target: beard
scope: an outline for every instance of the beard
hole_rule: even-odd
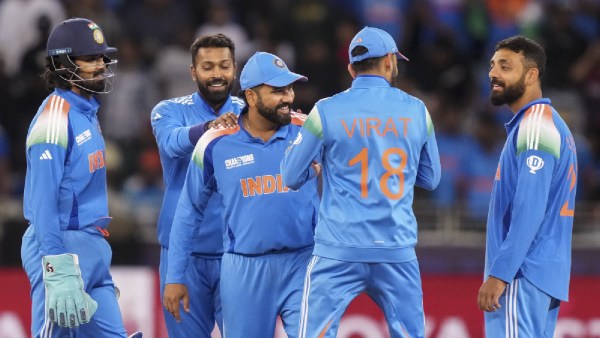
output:
[[[216,105],[222,103],[227,99],[230,94],[232,90],[233,84],[224,79],[217,79],[204,83],[198,80],[195,81],[197,85],[200,95],[211,105]],[[210,86],[214,84],[225,84],[225,90],[215,91],[211,90]]]
[[[106,79],[102,78],[103,79],[100,79],[81,81],[80,84],[82,88],[83,89],[91,93],[101,93],[105,91],[106,87]]]
[[[525,91],[525,74],[523,74],[520,80],[516,84],[512,85],[506,85],[505,81],[496,80],[492,80],[490,86],[497,85],[501,86],[504,90],[500,92],[496,92],[492,91],[491,96],[491,100],[492,104],[496,106],[500,106],[504,104],[511,104],[518,100],[518,99],[522,97]]]
[[[281,108],[287,107],[291,110],[289,103],[283,103],[279,105],[274,108],[269,108],[264,105],[260,96],[258,96],[257,105],[257,109],[259,114],[266,119],[274,124],[278,126],[283,126],[287,125],[291,123],[291,113],[280,115],[282,114],[278,114],[277,110]]]

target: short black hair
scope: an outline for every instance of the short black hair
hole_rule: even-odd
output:
[[[529,68],[537,68],[539,72],[539,79],[541,80],[545,71],[546,59],[546,55],[542,46],[532,39],[519,35],[502,40],[496,44],[495,51],[502,49],[508,49],[516,53],[523,53],[525,60],[525,66]]]
[[[192,59],[192,63],[195,67],[195,58],[200,48],[228,48],[230,51],[232,59],[235,61],[235,44],[230,38],[223,34],[219,33],[214,35],[205,35],[197,38],[192,44],[190,48]]]
[[[376,68],[379,64],[379,63],[385,56],[375,57],[367,58],[357,62],[351,63],[351,67],[353,68],[356,73],[363,73],[371,70]],[[351,52],[351,56],[353,57],[364,54],[368,52],[367,48],[359,45],[353,48]]]

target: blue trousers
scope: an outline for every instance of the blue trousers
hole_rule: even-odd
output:
[[[304,287],[299,334],[299,338],[336,337],[341,318],[350,302],[363,291],[382,309],[386,319],[391,338],[409,337],[416,338],[425,336],[424,318],[421,281],[418,260],[414,260],[402,263],[369,263],[340,261],[317,256],[313,256],[308,265]]]
[[[50,322],[45,315],[45,288],[43,280],[42,257],[39,251],[40,247],[34,234],[33,226],[29,226],[23,237],[21,252],[22,263],[31,285],[32,313],[32,336],[36,338],[95,338],[99,337],[108,338],[124,338],[126,334],[116,296],[114,284],[109,269],[111,263],[112,253],[111,248],[100,232],[92,230],[61,231],[61,237],[68,252],[78,255],[85,291],[98,303],[98,307],[90,322],[73,329],[62,328]]]
[[[189,337],[202,338],[210,338],[216,322],[222,333],[222,319],[220,293],[220,285],[221,255],[212,259],[195,256],[190,256],[185,278],[185,282],[190,300],[190,313],[180,310],[181,320],[178,324],[173,316],[163,306],[163,313],[168,333],[170,338],[185,338]],[[163,247],[161,253],[159,270],[160,280],[160,291],[162,301],[168,265],[168,249]]]
[[[502,308],[494,312],[484,312],[486,338],[551,338],[553,337],[560,306],[560,301],[550,296],[539,289],[532,284],[524,277],[517,277],[506,288],[499,301]]]
[[[307,264],[312,252],[312,247],[296,251],[256,256],[246,256],[227,253],[223,256],[221,280],[221,292],[224,322],[223,332],[224,338],[274,337],[277,316],[281,317],[284,328],[289,338],[297,338],[303,282]]]

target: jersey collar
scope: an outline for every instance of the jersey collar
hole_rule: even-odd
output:
[[[71,106],[75,108],[79,111],[87,115],[91,115],[96,114],[100,106],[100,102],[93,96],[89,99],[79,95],[74,92],[70,90],[66,90],[58,88],[56,88],[55,91],[59,96],[64,97],[68,101]]]
[[[218,116],[225,112],[233,111],[232,106],[232,98],[229,94],[226,100],[222,106],[219,112],[215,112],[211,106],[203,99],[197,91],[192,96],[195,104],[201,106],[205,111],[210,112],[214,115]]]
[[[384,77],[376,75],[359,75],[353,80],[352,84],[352,88],[357,88],[378,87],[390,87],[389,83]]]
[[[278,139],[285,139],[290,131],[290,127],[291,123],[288,125],[280,127],[266,143],[262,139],[254,137],[247,131],[243,121],[243,116],[248,113],[245,108],[238,117],[238,124],[240,127],[242,137],[246,142],[253,143],[259,143],[268,144]]]
[[[547,98],[542,98],[530,102],[523,106],[513,117],[509,122],[505,124],[505,126],[507,130],[511,130],[512,129],[520,123],[520,121],[523,117],[525,112],[532,106],[538,104],[545,104],[549,105],[551,104],[551,100]]]

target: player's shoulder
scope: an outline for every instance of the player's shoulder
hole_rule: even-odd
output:
[[[51,144],[55,144],[60,146],[66,148],[68,144],[68,132],[70,104],[64,97],[56,94],[51,94],[44,102],[41,106],[29,131],[26,142],[27,147],[40,143]]]
[[[295,112],[297,111],[292,111],[291,114],[291,124],[296,126],[301,127],[307,119],[308,115],[301,113]]]
[[[204,168],[204,157],[207,151],[213,148],[218,141],[224,138],[235,134],[241,131],[241,127],[237,126],[233,128],[214,128],[210,129],[204,133],[197,143],[194,149],[192,156],[192,161],[202,169]]]
[[[242,111],[245,107],[245,101],[242,99],[236,96],[233,96],[232,94],[231,99],[232,105],[238,109],[238,111]]]
[[[549,104],[543,103],[538,103],[531,106],[523,113],[523,117],[519,123],[519,128],[517,134],[517,154],[527,150],[542,150],[548,152],[556,157],[560,157],[561,134],[554,118],[553,108]]]
[[[163,116],[168,115],[175,115],[193,107],[194,103],[193,94],[182,96],[168,99],[160,101],[153,109],[151,113],[151,120],[152,122],[160,120]]]

